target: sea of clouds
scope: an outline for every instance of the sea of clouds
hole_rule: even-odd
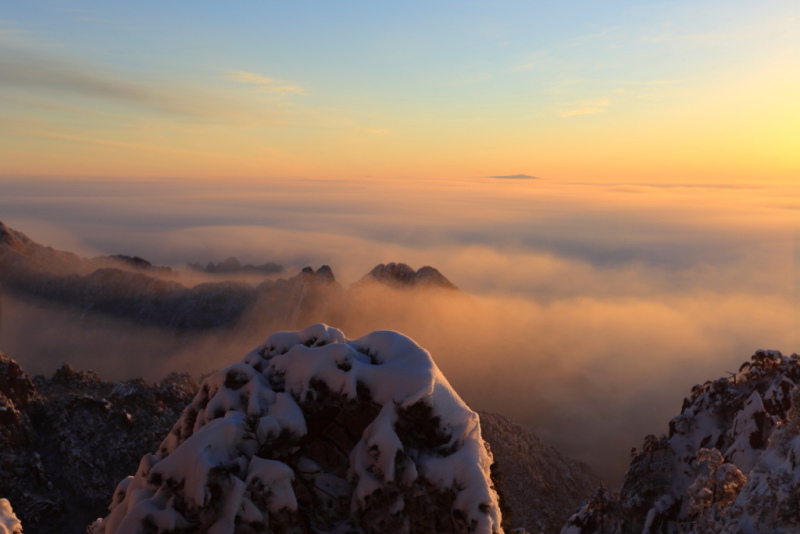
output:
[[[645,434],[663,432],[693,384],[732,372],[758,348],[800,352],[800,257],[799,232],[800,196],[791,189],[756,184],[740,186],[564,183],[551,180],[500,180],[490,177],[459,180],[225,180],[215,181],[22,178],[0,177],[0,221],[43,244],[87,256],[106,254],[138,255],[158,264],[184,270],[186,262],[217,262],[234,255],[244,263],[282,262],[291,276],[303,266],[329,264],[344,287],[356,281],[375,265],[392,261],[434,266],[471,297],[467,300],[444,293],[426,297],[379,288],[353,295],[348,310],[332,317],[351,339],[374,329],[401,330],[430,351],[452,385],[474,409],[503,412],[567,453],[587,461],[612,484],[620,479],[630,447],[639,447]],[[150,329],[103,328],[56,310],[7,298],[3,301],[0,348],[33,372],[51,373],[62,360],[115,379],[139,376],[155,379],[172,370],[188,371],[197,376],[232,361],[270,332],[211,333],[177,341]]]

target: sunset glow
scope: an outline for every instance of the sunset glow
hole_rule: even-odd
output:
[[[8,175],[242,177],[262,180],[274,177],[354,178],[422,177],[461,178],[523,173],[559,180],[622,181],[791,182],[800,170],[800,154],[792,148],[800,134],[799,14],[796,2],[779,1],[757,4],[706,1],[659,4],[573,2],[545,7],[527,3],[415,3],[392,6],[353,1],[344,6],[260,4],[234,9],[208,2],[186,6],[29,2],[6,6],[0,21],[0,140],[1,173]]]

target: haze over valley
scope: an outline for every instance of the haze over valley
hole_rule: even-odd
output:
[[[338,285],[321,288],[312,305],[294,299],[247,307],[238,330],[197,331],[179,336],[142,324],[116,324],[114,317],[97,320],[62,303],[52,306],[4,295],[0,339],[6,352],[15,355],[29,372],[49,374],[63,360],[114,379],[142,376],[157,380],[170,371],[187,371],[196,376],[227,364],[274,329],[295,329],[314,322],[332,323],[357,336],[379,328],[404,332],[429,350],[455,387],[474,408],[503,413],[574,457],[585,460],[612,484],[620,479],[629,451],[647,433],[664,432],[663,424],[677,409],[676,392],[735,368],[757,348],[775,348],[789,352],[797,343],[797,237],[781,216],[797,198],[792,189],[762,186],[752,188],[616,186],[480,178],[460,181],[378,183],[370,185],[287,181],[251,188],[171,180],[113,183],[101,181],[50,180],[43,191],[24,180],[5,179],[0,211],[9,214],[4,222],[41,243],[90,257],[115,254],[135,255],[175,270],[172,282],[188,286],[221,280],[186,267],[186,262],[217,262],[234,255],[242,263],[283,265],[286,273],[264,275],[263,279],[292,278],[305,266],[330,265]],[[461,291],[407,292],[384,286],[347,289],[378,264],[393,262],[435,267]]]

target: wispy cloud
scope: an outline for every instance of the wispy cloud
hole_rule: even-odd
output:
[[[232,71],[227,73],[225,77],[229,80],[238,83],[253,86],[264,92],[279,94],[301,94],[305,92],[304,88],[298,85],[289,83],[281,79],[263,76],[253,73],[242,71]]]
[[[671,85],[676,84],[680,82],[680,80],[653,80],[651,81],[643,82],[643,85],[654,86],[667,85]]]
[[[611,103],[610,99],[606,98],[601,99],[585,100],[571,103],[564,105],[562,110],[558,114],[563,118],[567,118],[575,116],[602,113],[606,112],[608,107]]]
[[[24,50],[6,45],[0,40],[0,87],[12,87],[16,89],[55,92],[108,100],[152,108],[164,112],[182,115],[197,115],[197,110],[178,95],[143,84],[102,74],[70,58],[55,57],[31,50]]]
[[[262,108],[195,85],[175,83],[140,82],[133,73],[122,71],[114,72],[107,67],[65,54],[51,51],[49,46],[30,39],[19,39],[14,31],[0,30],[0,92],[5,99],[28,98],[33,105],[34,101],[68,104],[75,109],[84,108],[86,112],[100,108],[99,104],[109,105],[115,114],[125,108],[195,121],[212,122],[275,120],[271,112],[268,116]]]
[[[488,176],[488,178],[498,179],[519,180],[532,180],[539,179],[538,177],[525,174],[517,174],[513,175],[500,175]]]

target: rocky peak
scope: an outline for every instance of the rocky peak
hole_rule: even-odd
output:
[[[0,393],[10,399],[17,407],[26,407],[35,395],[35,389],[33,384],[28,376],[20,367],[16,362],[0,352]]]
[[[30,240],[25,236],[7,227],[4,223],[0,222],[0,243],[10,248],[19,253],[25,253],[27,249],[26,243]]]
[[[395,287],[413,287],[421,285],[452,289],[458,288],[444,276],[435,268],[428,266],[424,266],[416,271],[411,267],[404,263],[396,263],[392,262],[387,264],[380,264],[376,266],[366,275],[362,278],[361,282],[371,280],[380,282]]]
[[[220,532],[433,532],[502,534],[500,511],[490,477],[491,456],[481,436],[478,416],[467,407],[440,374],[429,354],[408,338],[395,332],[374,332],[356,340],[348,340],[341,331],[319,323],[297,332],[277,332],[239,361],[206,378],[193,401],[155,452],[143,456],[135,476],[124,479],[114,493],[109,516],[91,526],[93,534],[111,534],[155,527],[160,531],[174,530]]]
[[[327,265],[323,265],[315,271],[311,266],[307,266],[302,269],[298,276],[307,279],[317,282],[332,283],[336,281],[332,269]]]

